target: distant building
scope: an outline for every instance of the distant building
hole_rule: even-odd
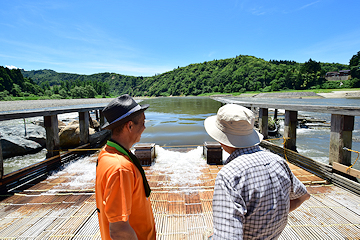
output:
[[[340,76],[349,76],[350,74],[350,70],[340,70],[339,72]]]
[[[345,80],[349,80],[351,78],[350,71],[351,70],[341,70],[338,72],[327,72],[325,76],[325,79],[331,81]]]

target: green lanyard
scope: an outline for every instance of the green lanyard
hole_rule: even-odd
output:
[[[108,140],[107,143],[108,146],[113,147],[118,151],[123,154],[129,157],[130,161],[137,167],[141,174],[142,175],[145,192],[146,197],[149,197],[151,192],[151,190],[146,177],[145,174],[145,173],[139,161],[136,157],[136,156],[131,153],[127,151],[120,145],[115,142]]]
[[[128,156],[131,161],[132,162],[134,163],[129,154],[124,148],[113,142],[108,140],[107,143],[108,146],[113,147],[118,151],[121,153],[122,153],[127,156]]]

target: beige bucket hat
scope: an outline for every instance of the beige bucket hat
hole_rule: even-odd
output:
[[[254,129],[255,116],[252,111],[242,106],[235,104],[228,104],[218,109],[217,115],[211,116],[205,119],[204,123],[205,129],[210,136],[217,141],[227,146],[238,148],[244,148],[253,146],[258,144],[263,140],[263,135],[258,132]]]

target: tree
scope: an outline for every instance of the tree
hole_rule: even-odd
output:
[[[62,88],[59,90],[59,94],[63,99],[64,97],[64,99],[68,97],[68,94],[66,90]]]
[[[12,87],[11,94],[14,96],[21,96],[23,95],[20,87],[18,84],[13,84],[13,89]]]
[[[357,54],[353,55],[353,56],[350,60],[349,66],[350,66],[351,77],[360,79],[360,50]]]
[[[85,93],[85,97],[88,98],[95,98],[96,94],[97,96],[98,94],[92,86],[88,85],[87,86],[86,85],[84,89]]]
[[[310,58],[308,62],[305,62],[301,68],[303,74],[304,73],[316,73],[320,71],[321,71],[321,66],[320,62],[318,62],[314,61]]]
[[[0,100],[6,100],[9,96],[8,97],[9,93],[7,90],[3,90],[5,91],[0,92]]]

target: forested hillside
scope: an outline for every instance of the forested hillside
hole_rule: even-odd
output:
[[[126,93],[135,96],[174,96],[195,95],[213,93],[240,93],[248,91],[257,91],[266,92],[290,89],[298,90],[324,88],[347,88],[360,87],[360,80],[356,77],[346,81],[327,81],[324,77],[326,72],[355,69],[351,72],[357,73],[360,53],[353,56],[350,66],[336,63],[320,63],[311,59],[303,64],[292,61],[265,60],[251,56],[241,55],[230,59],[217,60],[180,67],[168,72],[150,77],[139,77],[129,76],[113,73],[102,73],[90,75],[86,75],[63,73],[58,73],[52,70],[21,71],[23,76],[24,85],[12,82],[19,85],[21,91],[31,94],[56,98],[75,98],[103,96],[115,96]],[[0,89],[5,89],[11,93],[17,94],[14,89],[19,89],[14,84],[12,88],[8,86]],[[13,72],[13,75],[19,75],[20,70],[11,70],[2,67],[1,71]],[[0,87],[6,85],[0,74]],[[36,85],[35,90],[29,90],[25,86]]]
[[[172,71],[156,76],[149,78],[145,78],[142,84],[135,87],[134,92],[140,95],[158,96],[179,95],[197,95],[207,93],[229,93],[251,91],[260,91],[267,92],[287,89],[291,89],[332,88],[336,87],[340,83],[328,83],[324,78],[325,73],[329,71],[337,71],[348,68],[348,65],[321,63],[310,60],[303,64],[292,61],[266,61],[262,59],[250,56],[238,56],[234,58],[210,61],[199,64],[191,64],[185,67],[176,69]],[[353,87],[354,83],[349,81],[346,87]]]
[[[21,69],[9,69],[5,67],[1,66],[0,67],[0,100],[10,100],[9,97],[12,96],[19,96],[24,95],[24,91],[29,96],[30,94],[37,95],[41,93],[42,91],[41,87],[34,83],[31,79],[25,78],[23,76],[20,70]]]

